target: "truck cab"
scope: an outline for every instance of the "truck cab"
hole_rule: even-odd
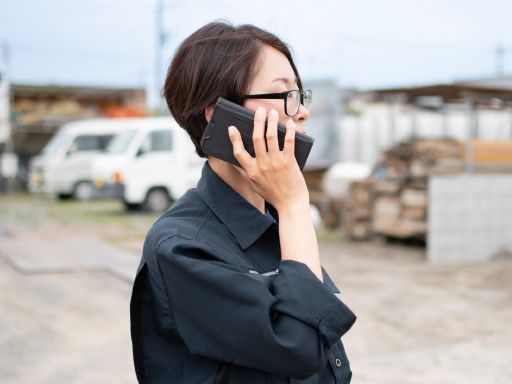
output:
[[[115,137],[106,149],[105,153],[95,159],[93,163],[94,184],[97,197],[117,198],[121,200],[127,209],[142,208],[149,211],[160,212],[165,210],[180,196],[190,188],[195,187],[199,178],[204,160],[195,153],[195,148],[186,131],[181,128],[171,117],[161,117],[157,118],[132,119],[129,126]]]
[[[91,170],[91,162],[94,157],[104,151],[113,137],[124,128],[122,124],[106,124],[104,120],[109,119],[89,119],[64,124],[52,138],[43,149],[42,153],[32,159],[29,165],[29,191],[33,193],[43,193],[57,196],[62,199],[73,197],[80,200],[85,200],[92,197],[93,189]]]

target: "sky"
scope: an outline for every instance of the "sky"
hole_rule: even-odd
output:
[[[505,47],[504,71],[512,74],[512,30],[510,26],[511,0],[294,0],[263,0],[253,1],[231,0],[165,0],[164,25],[166,36],[158,75],[162,78],[175,50],[181,41],[201,26],[213,20],[223,19],[236,24],[251,23],[275,33],[290,45],[303,79],[333,79],[339,86],[365,89],[415,85],[494,76],[497,72],[495,51],[497,46]],[[8,71],[12,82],[25,83],[130,87],[145,86],[151,95],[155,90],[156,0],[0,0],[0,43],[9,47]]]

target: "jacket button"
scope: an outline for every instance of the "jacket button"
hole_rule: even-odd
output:
[[[341,367],[342,363],[340,359],[338,357],[335,361],[336,367],[339,367],[337,368]]]

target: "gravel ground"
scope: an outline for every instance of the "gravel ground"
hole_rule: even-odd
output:
[[[137,263],[144,234],[157,216],[123,213],[117,202],[60,203],[47,199],[24,196],[9,196],[0,200],[0,351],[0,383],[135,383],[132,365],[128,306],[131,289],[130,274]],[[506,257],[483,264],[430,265],[426,263],[424,249],[379,243],[349,243],[334,234],[319,233],[322,263],[341,290],[343,299],[359,317],[356,324],[343,338],[354,373],[353,384],[386,383],[480,383],[512,383],[512,261]]]

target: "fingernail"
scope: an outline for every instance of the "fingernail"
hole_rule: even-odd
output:
[[[230,136],[233,136],[234,135],[236,130],[235,127],[231,126],[228,127],[228,132]]]

